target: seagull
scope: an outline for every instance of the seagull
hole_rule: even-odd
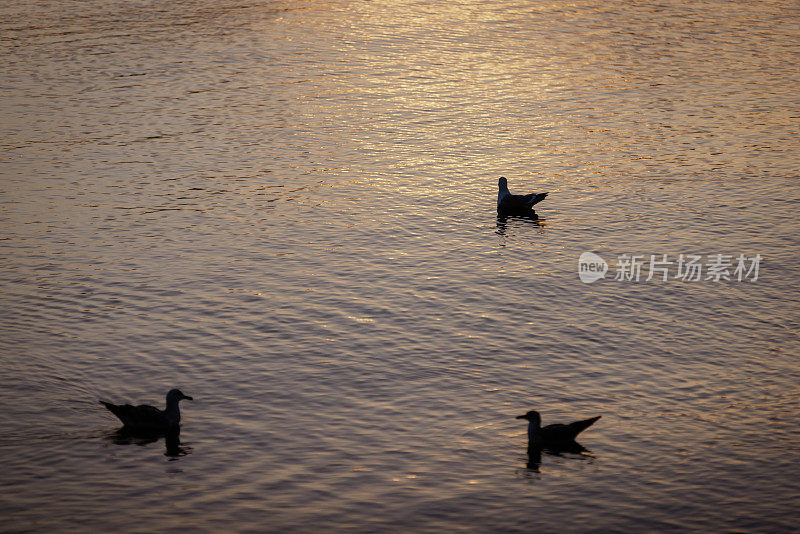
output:
[[[532,410],[523,415],[517,416],[516,419],[525,419],[529,421],[528,430],[528,449],[536,449],[545,448],[567,450],[575,448],[577,435],[589,427],[602,417],[598,416],[584,420],[578,421],[568,424],[553,424],[541,427],[541,417],[539,412]]]
[[[509,192],[506,177],[500,177],[498,185],[499,187],[497,203],[497,211],[506,213],[523,212],[531,212],[533,206],[544,199],[548,193],[534,193],[523,195],[514,195]]]
[[[145,405],[133,406],[129,404],[117,405],[102,401],[98,401],[103,405],[123,423],[125,429],[154,431],[175,429],[179,428],[180,419],[179,400],[193,400],[192,396],[187,396],[178,389],[171,389],[166,395],[166,407],[163,411],[153,406]]]

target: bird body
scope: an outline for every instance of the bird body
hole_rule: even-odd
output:
[[[557,448],[574,444],[577,435],[599,420],[601,416],[599,416],[566,424],[553,424],[542,427],[540,414],[536,411],[530,411],[523,415],[517,416],[517,419],[525,419],[529,421],[528,430],[529,448],[539,447],[540,448]]]
[[[129,404],[117,405],[103,401],[98,401],[103,405],[121,421],[125,428],[132,430],[167,430],[179,427],[180,419],[179,400],[194,400],[189,396],[185,395],[179,389],[171,389],[166,396],[166,408],[163,410],[147,405],[134,406]]]
[[[508,188],[506,177],[500,177],[498,185],[497,211],[509,213],[520,212],[528,212],[532,211],[532,207],[544,199],[548,193],[533,193],[522,195],[517,195],[511,194]]]

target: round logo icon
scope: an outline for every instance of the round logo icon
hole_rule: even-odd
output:
[[[604,277],[608,269],[608,264],[598,255],[591,252],[583,252],[579,258],[578,263],[578,275],[581,281],[585,283],[591,283]]]

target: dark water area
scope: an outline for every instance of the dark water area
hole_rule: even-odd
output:
[[[791,532],[800,520],[798,312],[800,9],[795,2],[540,2],[314,1],[42,2],[0,5],[0,431],[0,531],[385,532]],[[180,435],[126,436],[98,400],[159,405],[172,386],[187,392]],[[514,418],[534,408],[547,424],[603,416],[579,438],[586,450],[527,458],[525,422]],[[533,217],[498,217],[494,205],[501,174],[515,193],[550,192]],[[608,263],[606,277],[588,284],[579,277],[578,258],[590,251]],[[678,277],[691,255],[703,266],[698,280]],[[628,257],[641,255],[641,277],[623,276]],[[727,279],[713,275],[721,254]]]

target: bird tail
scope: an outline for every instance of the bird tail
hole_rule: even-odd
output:
[[[601,418],[601,416],[597,416],[586,420],[578,421],[574,422],[568,425],[573,436],[576,436],[583,431],[592,425]]]
[[[119,418],[121,417],[120,414],[120,406],[115,405],[111,403],[105,401],[99,400],[99,403],[106,407],[110,412]]]
[[[540,202],[546,198],[548,194],[546,191],[545,193],[541,193],[535,194],[528,205],[530,207]]]

